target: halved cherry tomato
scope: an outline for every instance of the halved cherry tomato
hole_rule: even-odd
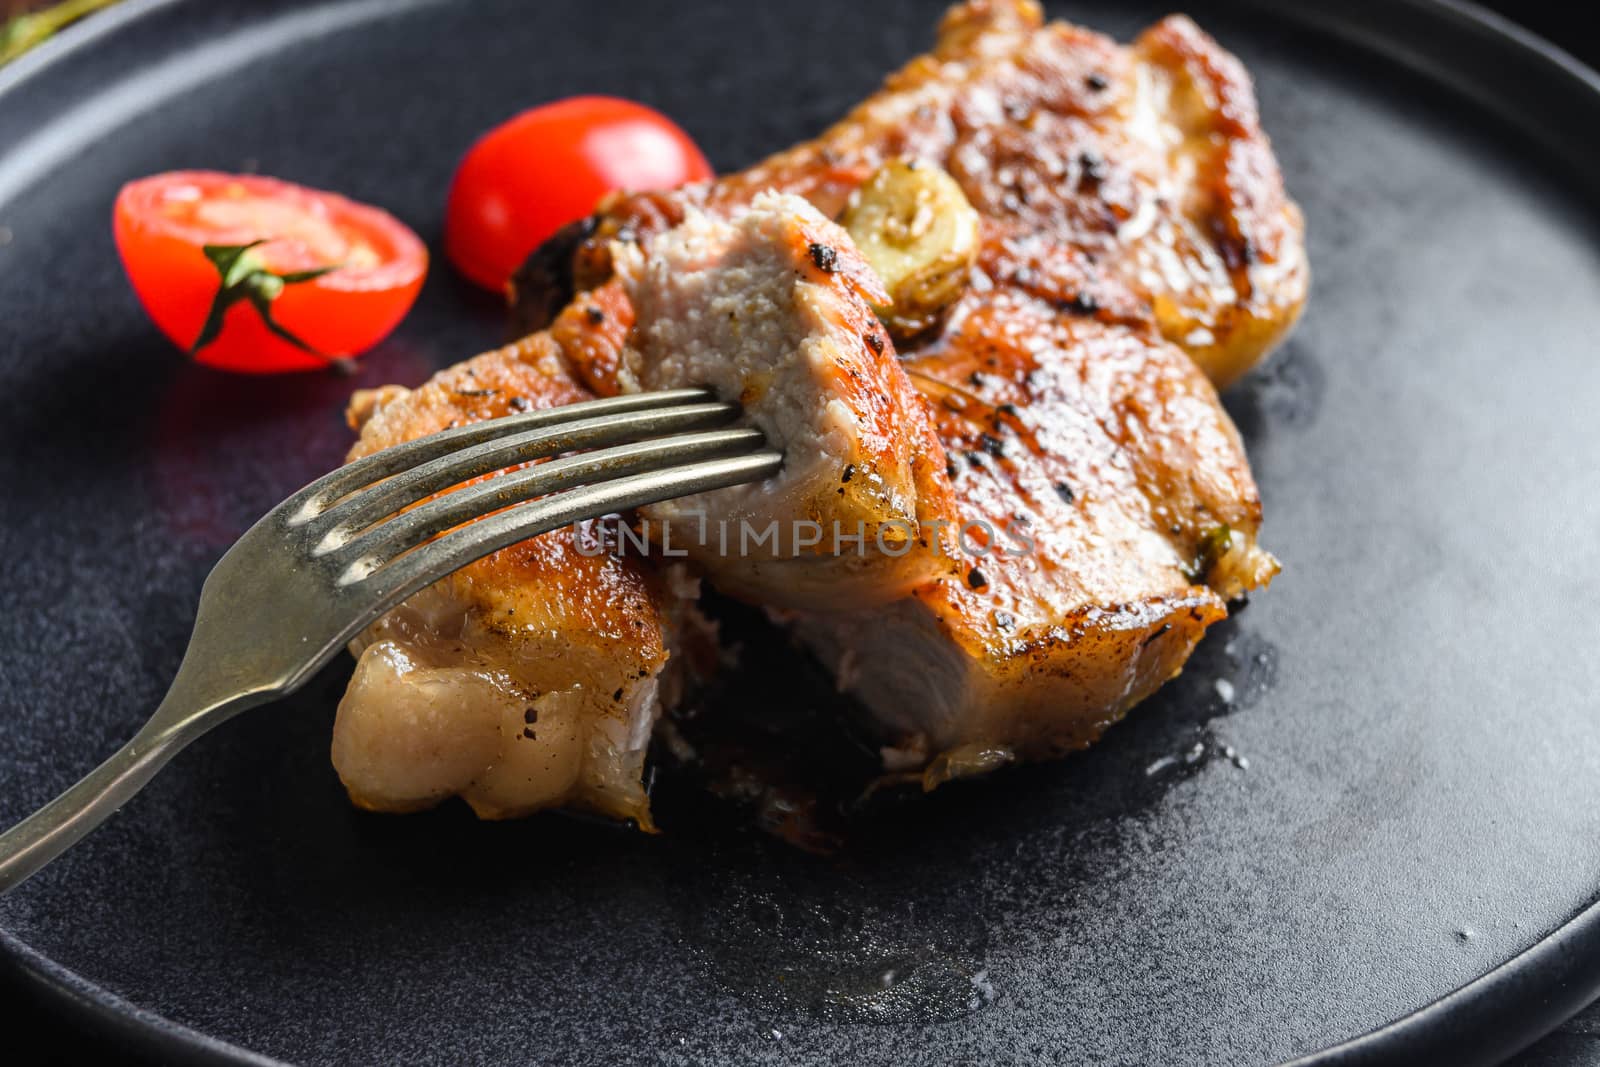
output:
[[[459,165],[450,190],[446,224],[446,251],[465,276],[486,288],[501,290],[526,257],[559,228],[592,212],[603,195],[616,190],[649,191],[712,178],[711,166],[689,136],[668,118],[641,104],[612,97],[580,96],[533,108],[488,132],[473,145]]]
[[[415,300],[427,271],[427,249],[412,231],[385,212],[333,194],[261,176],[191,171],[159,174],[124,185],[114,205],[114,235],[133,289],[158,328],[200,362],[232,371],[259,373],[319,368],[370,349],[399,323]]]

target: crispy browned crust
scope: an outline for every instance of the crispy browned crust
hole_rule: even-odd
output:
[[[986,522],[999,533],[985,553],[978,528],[961,572],[931,581],[914,592],[915,609],[901,608],[881,625],[919,633],[931,626],[966,665],[950,703],[964,710],[930,731],[908,716],[904,730],[922,729],[931,753],[994,745],[1023,758],[1044,758],[1084,746],[1178,671],[1208,626],[1226,616],[1226,598],[1269,580],[1277,563],[1255,546],[1261,505],[1242,447],[1209,382],[1181,352],[1143,331],[1087,315],[1063,315],[1035,297],[999,290],[968,294],[938,345],[908,363],[908,372],[937,402],[936,428],[947,452],[960,522]],[[875,707],[893,706],[890,694],[863,690]],[[1218,536],[1233,548],[1225,576]],[[813,619],[808,635],[828,622]]]
[[[946,13],[934,49],[888,77],[883,88],[821,136],[713,184],[677,193],[617,197],[603,207],[584,238],[570,241],[571,269],[562,275],[580,291],[609,277],[608,242],[657,231],[680,220],[685,201],[732,209],[767,188],[803,195],[830,216],[839,213],[852,191],[884,160],[908,154],[936,161],[954,176],[992,229],[1003,231],[1020,246],[1044,249],[1067,246],[1090,254],[1074,275],[1036,269],[1008,280],[1049,300],[1105,299],[1130,316],[1155,323],[1165,338],[1183,348],[1219,386],[1237,379],[1283,338],[1298,316],[1309,285],[1300,212],[1287,196],[1268,139],[1260,127],[1252,83],[1242,65],[1183,15],[1163,19],[1126,48],[1098,33],[1060,22],[1044,24],[1038,6],[1028,0],[974,0]],[[543,325],[536,306],[549,301],[548,289],[526,274],[515,288],[530,323]]]
[[[1090,744],[1112,723],[1179,671],[1207,628],[1227,615],[1226,599],[1270,580],[1278,564],[1255,545],[1261,504],[1236,432],[1218,403],[1214,388],[1182,352],[1143,329],[1092,313],[1066,314],[1029,293],[1006,288],[967,292],[938,340],[907,364],[908,373],[935,402],[935,424],[947,454],[957,514],[970,533],[961,569],[920,586],[909,600],[845,620],[816,615],[796,619],[797,632],[876,713],[898,749],[930,756],[922,777],[927,786],[1013,758],[1047,758]]]
[[[615,719],[611,732],[625,733],[634,688],[659,678],[669,660],[668,635],[675,603],[659,576],[641,562],[598,551],[592,523],[536,536],[491,554],[442,580],[432,590],[465,613],[462,631],[472,636],[456,651],[459,659],[505,677],[504,686],[531,702],[552,691],[572,692],[583,704],[582,717],[595,737],[603,730],[599,720]],[[559,345],[541,333],[442,371],[414,391],[392,386],[356,394],[349,408],[350,422],[361,431],[350,459],[449,427],[529,409],[572,403],[594,396],[570,371]],[[650,825],[648,805],[635,770],[633,786],[608,781],[604,790],[577,786],[559,802]],[[482,817],[515,817],[547,804],[520,805],[515,784],[462,782],[460,791]],[[345,775],[355,804],[376,810],[405,811],[430,806],[444,796],[409,803],[367,794],[358,779]],[[405,722],[384,728],[407,729]]]
[[[653,599],[654,578],[639,561],[581,552],[577,542],[583,528],[557,530],[512,545],[465,567],[446,580],[458,593],[488,611],[497,630],[525,629],[548,622],[543,613],[530,617],[507,616],[502,605],[515,592],[537,582],[550,601],[549,612],[582,628],[577,637],[626,645],[628,657],[641,665],[654,664],[665,656],[660,637],[662,616]],[[374,403],[367,393],[358,393],[351,403],[351,419],[361,418],[361,435],[348,456],[353,460],[377,450],[447,428],[533,408],[557,406],[594,398],[569,372],[556,346],[544,335],[536,335],[443,370],[418,389],[397,394],[388,386],[388,403]]]

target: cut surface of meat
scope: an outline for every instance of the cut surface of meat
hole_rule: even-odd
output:
[[[647,506],[640,513],[667,525],[707,576],[726,593],[774,606],[840,609],[898,599],[951,564],[924,532],[929,521],[949,518],[949,489],[943,457],[929,417],[929,404],[909,381],[871,304],[888,298],[846,233],[798,197],[763,194],[728,222],[692,210],[683,223],[649,243],[619,248],[615,262],[636,319],[627,361],[630,388],[705,387],[742,405],[746,416],[785,457],[782,472],[765,481]]]

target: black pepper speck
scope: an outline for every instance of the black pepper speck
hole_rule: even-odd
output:
[[[1093,150],[1086,149],[1079,154],[1078,161],[1083,177],[1089,181],[1097,183],[1105,180],[1107,175],[1106,162],[1100,154]]]
[[[1100,305],[1096,297],[1092,294],[1081,290],[1068,300],[1059,302],[1058,306],[1061,310],[1073,312],[1079,314],[1092,314],[1099,310]]]

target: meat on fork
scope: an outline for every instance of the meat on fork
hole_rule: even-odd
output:
[[[896,600],[950,565],[926,531],[931,521],[948,519],[949,489],[943,458],[925,400],[911,385],[871,304],[888,300],[879,281],[843,230],[799,197],[764,194],[729,222],[692,210],[684,223],[651,241],[648,252],[633,244],[618,250],[617,269],[636,319],[628,360],[628,388],[706,387],[737,403],[785,456],[782,472],[766,481],[648,506],[641,513],[668,526],[714,584],[726,593],[774,606],[841,609]]]
[[[649,735],[664,703],[674,700],[689,664],[703,661],[708,635],[693,608],[694,584],[680,575],[652,572],[640,562],[611,555],[592,522],[530,538],[486,557],[411,597],[352,642],[358,666],[337,713],[332,744],[333,762],[356,805],[378,811],[417,811],[459,794],[484,818],[514,817],[549,807],[574,807],[650,825],[648,802],[641,780]],[[415,390],[393,387],[356,394],[349,416],[361,433],[350,459],[457,424],[593,397],[568,373],[563,353],[548,334],[540,334],[446,370]]]

